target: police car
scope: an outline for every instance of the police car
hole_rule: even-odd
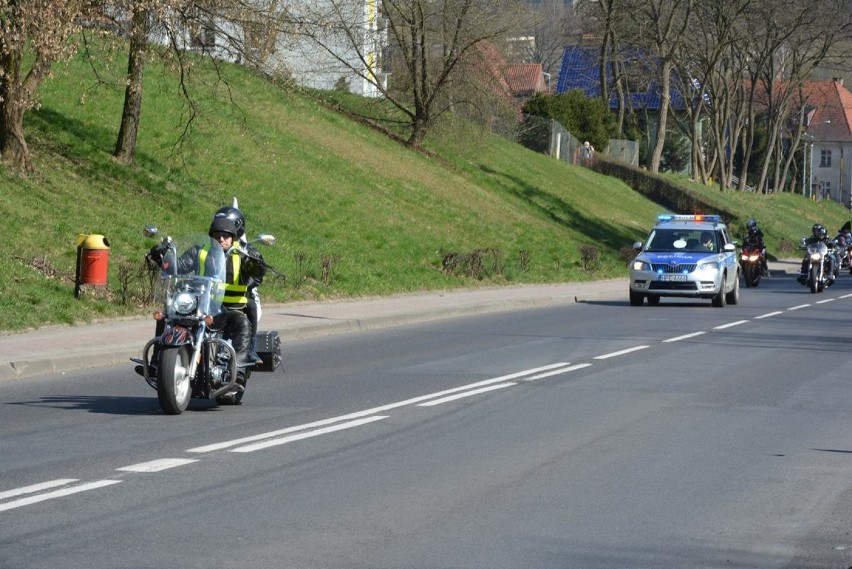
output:
[[[637,255],[630,265],[630,282],[629,297],[631,306],[641,306],[645,298],[651,306],[658,304],[661,297],[677,297],[711,299],[713,306],[723,307],[727,304],[737,304],[739,300],[739,266],[737,259],[735,243],[731,240],[726,226],[718,215],[683,215],[661,214],[645,242],[638,242],[634,245]]]

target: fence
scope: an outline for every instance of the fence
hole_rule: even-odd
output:
[[[557,121],[533,116],[526,116],[524,122],[524,127],[519,138],[521,143],[531,149],[548,154],[553,157],[566,162],[576,164],[582,163],[582,149],[583,143],[575,137]],[[607,148],[598,152],[612,160],[635,167],[639,165],[639,142],[630,140],[610,139]]]

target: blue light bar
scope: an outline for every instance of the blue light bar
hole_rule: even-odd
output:
[[[687,214],[659,214],[656,219],[661,222],[676,221],[694,221],[699,222],[703,221],[716,223],[721,222],[721,215]]]

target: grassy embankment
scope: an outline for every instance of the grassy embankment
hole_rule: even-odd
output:
[[[135,165],[124,168],[111,159],[121,113],[123,61],[120,56],[108,66],[97,65],[97,76],[82,56],[55,68],[55,76],[43,86],[43,107],[29,114],[25,125],[37,172],[24,178],[0,168],[1,210],[12,258],[0,268],[2,324],[3,331],[145,313],[135,298],[141,258],[153,242],[140,236],[142,226],[151,222],[174,236],[205,230],[213,211],[237,196],[248,219],[249,233],[270,232],[279,237],[279,246],[262,250],[268,261],[286,275],[286,279],[269,279],[262,288],[265,302],[375,295],[475,286],[554,282],[623,277],[626,271],[619,250],[642,238],[661,208],[616,180],[527,151],[498,137],[454,126],[429,141],[430,156],[408,150],[384,135],[332,111],[307,95],[285,90],[236,66],[220,66],[221,78],[207,65],[196,66],[189,85],[198,114],[189,134],[179,142],[188,108],[177,92],[176,74],[149,63]],[[815,219],[837,228],[849,214],[838,205],[814,204],[795,195],[761,196],[719,193],[712,188],[693,188],[730,208],[757,216],[767,233],[770,246],[803,235]],[[90,233],[104,234],[110,242],[109,287],[87,287],[80,299],[73,298],[77,235]],[[468,254],[484,249],[482,270],[471,274],[442,272],[445,253]],[[580,251],[586,245],[600,248],[600,264],[591,271],[583,264]]]

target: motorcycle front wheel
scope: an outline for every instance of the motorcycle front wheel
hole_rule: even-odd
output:
[[[744,278],[747,287],[757,287],[759,284],[761,276],[760,270],[755,264],[749,263],[744,266]]]
[[[176,415],[182,413],[188,406],[192,393],[190,378],[187,373],[191,355],[188,346],[171,347],[162,349],[159,362],[157,387],[158,399],[161,407],[166,414]]]
[[[819,275],[819,266],[815,265],[812,265],[810,270],[809,281],[809,286],[811,293],[818,293],[821,289],[821,285]]]

